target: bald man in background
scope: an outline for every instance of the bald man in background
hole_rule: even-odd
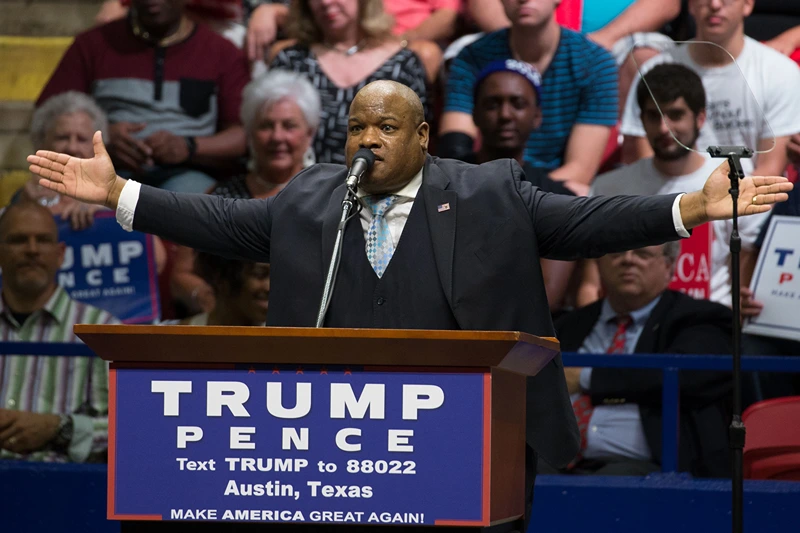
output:
[[[475,165],[428,156],[429,131],[418,96],[407,87],[392,81],[375,81],[362,89],[351,104],[346,149],[347,161],[362,147],[376,154],[375,165],[359,184],[360,221],[351,221],[345,233],[341,264],[325,327],[422,329],[517,330],[541,336],[554,336],[538,258],[568,260],[653,245],[688,236],[688,230],[709,220],[731,217],[726,166],[713,173],[702,192],[652,197],[579,198],[544,193],[525,180],[518,162],[508,159]],[[27,158],[45,186],[84,201],[114,208],[123,228],[152,233],[193,248],[243,260],[270,263],[272,281],[267,326],[314,326],[345,192],[346,167],[321,163],[299,173],[278,196],[263,200],[228,200],[217,197],[168,193],[117,176],[100,138],[95,136],[95,158],[83,160],[47,151]],[[526,517],[530,515],[537,455],[554,466],[567,464],[579,450],[579,436],[567,389],[560,355],[527,382]],[[784,200],[792,186],[784,177],[743,179],[739,212],[746,215],[766,211],[771,203]],[[366,242],[378,243],[378,252]]]

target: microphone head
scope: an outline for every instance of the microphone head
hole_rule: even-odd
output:
[[[355,154],[351,163],[351,167],[360,159],[364,160],[367,166],[367,171],[371,169],[374,163],[375,159],[375,155],[372,151],[367,148],[360,148]]]

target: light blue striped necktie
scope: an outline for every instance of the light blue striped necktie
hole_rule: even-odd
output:
[[[396,195],[375,195],[363,197],[363,201],[372,210],[372,220],[368,228],[366,239],[366,249],[367,257],[377,276],[381,278],[388,266],[394,252],[394,246],[388,224],[385,218],[386,211],[400,198]]]

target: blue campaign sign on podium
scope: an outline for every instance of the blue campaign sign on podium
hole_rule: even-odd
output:
[[[221,365],[202,369],[127,368],[111,371],[109,486],[109,519],[292,522],[369,524],[486,525],[488,518],[490,382],[487,373],[456,370],[451,372],[379,371],[355,367]]]

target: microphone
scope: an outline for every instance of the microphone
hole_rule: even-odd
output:
[[[353,158],[346,182],[347,188],[355,192],[361,179],[372,167],[375,160],[375,156],[373,152],[366,148],[360,148],[356,153]]]
[[[372,151],[366,148],[360,148],[353,157],[351,166],[346,179],[346,190],[342,205],[342,210],[338,226],[333,250],[318,312],[316,327],[319,328],[323,326],[334,288],[342,253],[343,238],[346,225],[350,219],[354,208],[357,214],[361,208],[358,203],[356,191],[360,180],[372,167],[375,160],[375,156]]]

